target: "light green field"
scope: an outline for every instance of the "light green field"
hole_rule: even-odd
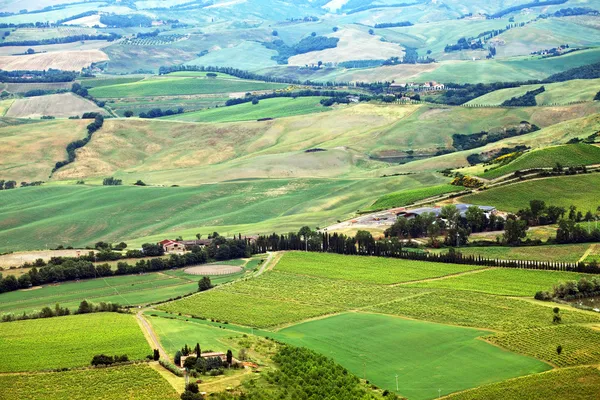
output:
[[[244,92],[285,88],[286,84],[269,83],[253,81],[213,78],[159,77],[130,83],[105,86],[90,89],[89,94],[96,98],[123,98],[132,97],[165,96],[221,93],[240,92]]]
[[[441,288],[473,291],[500,295],[521,296],[532,298],[537,291],[551,290],[552,287],[562,282],[578,280],[586,275],[582,274],[567,272],[533,270],[502,268],[495,268],[471,274],[465,274],[457,276],[453,276],[443,279],[412,284],[411,287],[432,288]],[[594,276],[587,275],[588,279]]]
[[[87,300],[93,303],[110,302],[122,305],[143,305],[164,300],[197,291],[197,282],[200,277],[189,275],[180,278],[169,276],[159,273],[151,273],[143,275],[132,275],[93,279],[76,282],[69,282],[56,285],[47,285],[35,290],[21,290],[0,294],[0,314],[9,313],[19,314],[25,312],[39,311],[46,306],[53,307],[57,303],[72,310],[76,310],[81,300]]]
[[[551,305],[512,298],[459,290],[431,289],[421,295],[381,304],[365,310],[441,323],[505,331],[512,331],[530,328],[552,326],[553,312]],[[600,315],[570,309],[561,311],[563,324],[580,323],[600,323]]]
[[[277,63],[270,58],[278,53],[276,51],[268,49],[260,43],[251,41],[243,41],[237,46],[220,49],[216,51],[210,51],[207,55],[196,58],[186,63],[189,65],[205,65],[238,68],[239,69],[252,71],[277,65]]]
[[[107,102],[108,107],[116,113],[120,117],[125,117],[125,111],[132,111],[136,117],[143,112],[148,112],[153,109],[159,108],[163,110],[171,110],[176,111],[181,107],[187,112],[206,108],[210,108],[224,105],[229,97],[218,97],[210,95],[207,97],[198,97],[194,96],[190,98],[183,97],[174,97],[155,99],[151,97],[145,98],[128,98],[112,99]]]
[[[596,328],[574,325],[560,325],[551,327],[539,328],[517,332],[503,333],[485,338],[492,343],[513,351],[540,359],[561,367],[597,364],[600,360],[600,332]],[[558,345],[562,346],[563,350],[559,356],[556,350]]]
[[[35,371],[74,367],[89,366],[93,356],[98,354],[117,355],[126,354],[130,360],[140,360],[145,358],[151,351],[134,315],[111,313],[97,313],[12,322],[0,324],[0,348],[4,357],[0,372]],[[35,358],[30,355],[35,348]]]
[[[399,394],[410,399],[421,400],[435,398],[440,387],[442,395],[522,375],[545,371],[550,367],[539,361],[508,352],[475,339],[486,331],[481,331],[373,314],[349,313],[297,325],[277,332],[277,338],[293,345],[307,347],[332,358],[358,376],[366,379],[381,388],[395,391],[395,374],[398,374]]]
[[[296,99],[290,98],[278,98],[262,100],[258,104],[246,103],[238,105],[226,107],[222,107],[181,114],[161,118],[167,120],[176,120],[192,122],[217,123],[224,122],[247,121],[265,118],[277,118],[321,112],[330,111],[331,108],[322,106],[319,102],[322,97],[301,97]]]
[[[575,368],[557,369],[541,374],[531,375],[484,386],[450,396],[449,399],[456,400],[476,400],[480,399],[497,400],[520,400],[524,398],[531,400],[558,400],[568,398],[572,400],[586,400],[594,398],[600,390],[600,372],[597,367],[590,366]]]
[[[539,261],[576,262],[581,258],[590,245],[588,244],[569,244],[567,245],[521,246],[515,247],[496,246],[482,247],[463,247],[458,250],[465,256],[481,256],[486,258],[516,260]],[[446,250],[433,250],[436,252],[446,252]]]
[[[376,200],[367,210],[378,210],[410,205],[415,202],[421,200],[442,195],[448,193],[456,192],[463,189],[460,187],[449,185],[441,185],[427,188],[410,190],[406,190],[390,193],[383,196]]]
[[[536,96],[536,101],[538,105],[563,105],[575,102],[586,101],[592,101],[598,90],[600,83],[600,79],[592,79],[588,80],[570,80],[572,81],[544,84],[526,85],[515,88],[503,89],[495,91],[479,97],[467,103],[467,105],[499,105],[506,100],[524,95],[528,91],[534,90],[544,86],[546,91]]]
[[[105,77],[84,79],[80,79],[80,84],[84,87],[89,88],[93,88],[123,84],[127,84],[134,83],[140,81],[145,78],[143,76],[133,77],[122,77],[113,76],[109,77]]]
[[[574,205],[585,214],[588,210],[595,211],[598,205],[598,199],[595,191],[589,189],[600,185],[600,174],[593,173],[584,175],[554,177],[545,179],[523,182],[479,192],[461,198],[465,203],[492,205],[500,210],[514,212],[527,206],[530,200],[539,199],[544,200],[547,205],[561,206],[567,208]]]
[[[324,253],[289,252],[285,254],[277,266],[277,271],[318,277],[376,284],[389,284],[419,280],[475,270],[482,267],[475,266],[438,263],[364,256],[349,256]]]
[[[559,163],[564,167],[600,164],[600,147],[594,145],[580,144],[572,144],[538,149],[526,153],[506,165],[491,169],[481,175],[483,178],[492,179],[515,172],[515,171],[535,168],[554,167]]]
[[[5,43],[16,42],[20,41],[41,40],[88,34],[89,35],[94,35],[99,33],[95,30],[97,29],[78,27],[57,27],[53,28],[19,28],[11,32],[11,34],[2,42]]]
[[[167,381],[163,379],[159,373],[147,365],[142,364],[116,367],[51,373],[8,375],[0,375],[0,392],[25,400],[60,400],[64,399],[77,400],[87,400],[91,399],[104,400],[120,400],[124,399],[139,400],[177,400],[179,396]]]

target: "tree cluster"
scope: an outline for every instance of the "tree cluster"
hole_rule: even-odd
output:
[[[152,19],[146,15],[138,14],[132,14],[122,15],[112,14],[110,15],[106,14],[102,14],[99,22],[109,27],[119,28],[140,27],[152,27]]]
[[[41,71],[26,70],[8,71],[0,70],[0,82],[13,83],[38,83],[61,82],[72,82],[77,76],[77,72],[67,71],[63,71],[52,69]]]
[[[56,44],[71,43],[80,41],[95,40],[105,40],[111,42],[120,38],[121,36],[114,33],[108,34],[101,34],[95,35],[85,34],[75,35],[63,37],[34,40],[14,41],[4,42],[0,42],[0,47],[11,46],[28,46],[51,45]]]
[[[72,142],[67,145],[67,160],[57,162],[53,168],[52,173],[53,173],[64,166],[70,164],[75,160],[76,156],[76,150],[83,147],[90,141],[93,134],[95,132],[103,126],[104,119],[103,115],[97,114],[94,119],[94,122],[87,125],[87,136],[83,139],[77,140]]]
[[[539,7],[543,7],[562,4],[567,2],[567,0],[535,0],[532,2],[518,5],[506,8],[495,13],[489,16],[490,19],[499,18],[503,17],[505,15],[528,8]]]
[[[62,307],[57,303],[54,308],[44,307],[40,311],[36,311],[28,314],[24,312],[22,315],[4,314],[1,321],[4,322],[10,322],[22,320],[57,317],[61,316],[91,313],[106,312],[124,312],[119,304],[113,303],[100,302],[99,304],[93,304],[84,299],[77,309],[72,312],[69,308]]]
[[[596,277],[590,279],[582,276],[578,281],[572,281],[562,282],[554,286],[551,291],[540,291],[535,294],[535,299],[547,301],[553,299],[568,300],[600,296],[600,278]]]
[[[179,109],[174,110],[168,109],[163,111],[161,108],[155,108],[150,110],[146,113],[147,112],[141,112],[139,115],[140,118],[158,118],[160,117],[173,115],[180,114],[184,112],[184,108],[182,107],[177,108]]]
[[[519,126],[506,128],[495,132],[489,132],[483,131],[479,133],[467,134],[452,134],[453,143],[453,147],[460,151],[461,150],[468,150],[484,146],[487,144],[499,141],[508,138],[518,136],[537,131],[540,129],[537,125],[522,120]]]
[[[129,361],[128,356],[126,355],[120,355],[111,356],[100,354],[101,355],[96,355],[92,358],[91,365],[96,367],[97,366],[106,366],[111,365],[117,363],[124,363]]]
[[[373,27],[377,29],[380,28],[386,28],[403,27],[412,26],[413,24],[409,21],[401,21],[401,22],[381,23],[376,23]]]
[[[338,38],[312,35],[310,35],[292,46],[288,46],[283,40],[278,39],[271,42],[264,42],[263,44],[266,48],[277,51],[278,55],[270,57],[279,64],[287,64],[289,58],[299,54],[302,54],[314,51],[318,51],[337,47],[339,40]]]
[[[536,96],[544,92],[546,87],[542,86],[540,88],[531,91],[527,91],[524,95],[517,97],[513,97],[510,99],[504,101],[501,105],[503,106],[518,107],[535,106],[537,105]]]

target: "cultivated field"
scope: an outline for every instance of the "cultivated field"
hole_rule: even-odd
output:
[[[25,263],[32,263],[39,259],[41,259],[47,262],[51,257],[77,257],[80,255],[87,255],[91,250],[45,250],[43,251],[19,252],[0,255],[0,267],[20,266]]]
[[[593,173],[584,175],[555,177],[527,182],[513,184],[499,188],[493,188],[485,191],[470,195],[461,198],[465,203],[492,205],[501,210],[515,212],[527,206],[530,200],[535,199],[544,200],[547,205],[561,206],[568,209],[573,204],[584,214],[589,210],[593,212],[597,207],[598,200],[595,192],[589,190],[600,183],[600,174]]]
[[[93,356],[97,354],[121,355],[126,354],[130,360],[143,360],[151,351],[134,316],[114,313],[97,313],[12,322],[0,324],[0,348],[5,357],[0,369],[1,372],[35,371],[74,367],[89,366]],[[30,357],[32,347],[36,349],[36,357]]]
[[[167,381],[163,379],[159,373],[147,365],[132,365],[116,367],[70,371],[64,372],[32,374],[17,374],[13,375],[5,374],[0,375],[0,392],[9,393],[16,398],[26,400],[60,400],[64,399],[79,400],[97,399],[102,400],[121,400],[125,398],[133,400],[177,400],[179,396]]]
[[[465,256],[481,256],[485,258],[518,260],[537,261],[576,262],[579,260],[590,246],[589,244],[569,244],[567,245],[522,246],[510,247],[499,246],[477,247],[463,247],[458,250]],[[488,236],[491,241],[497,236],[502,234],[500,232],[492,233]],[[438,252],[445,252],[448,250],[432,250]],[[536,228],[530,228],[529,233],[533,232]],[[479,235],[472,237],[472,239],[479,238]]]
[[[43,116],[53,116],[57,118],[65,118],[75,116],[80,116],[84,113],[89,112],[94,112],[103,114],[107,114],[105,110],[99,107],[95,103],[71,93],[62,93],[43,96],[30,97],[16,100],[5,115],[8,117],[21,118],[39,118]]]
[[[90,66],[94,62],[104,61],[108,60],[108,56],[103,52],[99,50],[85,50],[83,51],[60,51],[28,55],[10,56],[0,56],[0,64],[4,70],[10,71],[19,70],[39,70],[56,69],[72,71],[80,71],[82,68]]]
[[[373,314],[349,313],[296,325],[277,332],[276,338],[298,346],[304,346],[331,357],[358,376],[367,379],[379,387],[395,389],[394,374],[398,374],[399,394],[410,399],[421,400],[436,398],[440,390],[442,395],[513,377],[549,370],[549,366],[537,360],[511,353],[476,339],[486,331],[455,327]]]
[[[378,210],[410,205],[411,204],[417,201],[438,196],[448,193],[460,191],[463,188],[451,185],[440,185],[427,188],[401,191],[397,192],[393,192],[385,195],[376,200],[367,210]]]

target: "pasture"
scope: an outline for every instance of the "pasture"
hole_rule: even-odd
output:
[[[584,214],[589,210],[593,212],[598,206],[597,194],[589,189],[597,186],[600,182],[600,174],[593,173],[584,175],[570,176],[563,176],[524,182],[491,189],[462,197],[461,201],[473,204],[482,204],[495,206],[499,210],[515,212],[527,206],[530,200],[536,199],[545,201],[547,205],[553,205],[568,208],[573,205]]]
[[[93,356],[97,354],[121,355],[126,354],[130,360],[143,360],[151,351],[134,315],[111,313],[96,313],[11,322],[0,324],[0,349],[5,358],[0,368],[0,372],[40,371],[62,368],[89,366]],[[35,357],[30,355],[35,348]]]
[[[104,86],[93,88],[88,92],[93,96],[97,98],[123,98],[157,96],[169,96],[236,92],[241,93],[263,90],[271,90],[284,88],[288,86],[284,84],[271,83],[255,81],[211,78],[167,77],[156,77],[135,82]]]
[[[564,167],[600,164],[600,147],[594,145],[582,144],[572,144],[541,148],[527,152],[513,161],[505,165],[490,169],[479,176],[488,179],[494,179],[511,173],[519,170],[523,170],[535,168],[544,168],[555,167],[558,163]]]
[[[248,121],[269,118],[277,118],[321,112],[330,111],[331,108],[322,106],[319,102],[322,97],[300,97],[298,98],[278,98],[262,100],[257,104],[247,103],[226,107],[221,107],[176,115],[161,118],[167,120],[175,120],[192,122],[215,123],[242,121]]]
[[[520,400],[525,397],[529,400],[559,400],[567,398],[574,400],[586,400],[594,398],[600,390],[600,371],[595,365],[577,368],[557,369],[539,374],[531,375],[487,385],[452,395],[447,399],[456,400],[476,400],[480,399],[495,400]]]
[[[46,306],[52,307],[57,303],[72,310],[76,309],[82,300],[87,300],[93,303],[110,302],[126,306],[143,305],[191,293],[197,291],[197,277],[187,275],[188,278],[170,276],[162,273],[150,273],[142,275],[131,275],[102,278],[48,285],[32,290],[22,290],[0,294],[0,313],[18,313],[40,310]]]
[[[179,396],[167,381],[163,379],[159,373],[145,364],[115,367],[50,373],[28,374],[0,374],[0,392],[9,393],[16,398],[24,400],[60,400],[64,399],[77,400],[87,400],[91,399],[104,400],[121,400],[125,398],[132,400],[178,400]],[[30,358],[26,354],[24,358]]]
[[[396,207],[407,206],[418,201],[430,198],[438,197],[444,194],[461,191],[461,188],[453,185],[445,184],[447,185],[440,185],[431,187],[400,191],[387,194],[379,198],[364,211],[373,210],[379,210],[392,208]]]
[[[504,246],[468,247],[459,248],[459,252],[466,256],[481,256],[486,258],[535,261],[577,262],[583,255],[590,246],[589,244],[569,244],[565,245],[524,246],[508,247]],[[494,236],[501,235],[500,231],[494,234],[493,231],[488,240],[494,240]],[[532,227],[528,232],[533,234],[538,227]],[[433,249],[430,251],[441,252],[446,252],[446,250]],[[481,239],[480,235],[475,235],[471,239]]]
[[[72,93],[63,93],[41,96],[30,97],[16,100],[8,110],[5,115],[8,117],[21,118],[40,118],[43,116],[52,116],[58,118],[66,118],[76,116],[80,117],[83,113],[90,112],[100,113],[105,115],[108,113],[91,101],[83,98]]]
[[[437,397],[439,387],[443,395],[488,383],[547,370],[549,366],[537,360],[508,352],[476,339],[486,331],[408,320],[375,314],[349,313],[296,325],[276,332],[277,338],[293,345],[307,347],[332,358],[358,376],[368,380],[381,388],[396,392],[395,375],[398,375],[399,394],[410,399],[423,400]]]

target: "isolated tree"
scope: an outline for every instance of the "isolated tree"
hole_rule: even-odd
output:
[[[146,185],[142,180],[138,180],[133,184],[136,186],[146,186]]]
[[[124,112],[124,116],[127,118],[129,118],[133,116],[134,114],[134,112],[130,110],[128,110]]]
[[[153,352],[153,359],[154,361],[158,361],[160,358],[160,354],[158,349],[154,349]]]
[[[368,33],[371,35],[374,35],[374,30],[373,29],[369,29]]]
[[[278,31],[277,30],[273,30],[272,32],[272,36],[276,36],[274,37],[278,36]]]
[[[195,352],[197,356],[197,357],[201,357],[201,349],[199,343],[197,343],[195,347]]]
[[[28,54],[34,54],[35,52],[35,50],[31,48],[28,48],[26,52]]]
[[[180,352],[182,351],[177,351],[175,354],[174,359],[174,363],[178,366],[180,366],[182,353]]]
[[[259,99],[257,98],[253,98],[252,101],[252,105],[256,105],[259,104]]]
[[[333,32],[337,32],[339,29],[337,26],[332,28]],[[600,95],[600,92],[599,93]]]
[[[559,307],[555,307],[553,310],[554,314],[553,319],[553,323],[558,324],[560,324],[562,320],[562,318],[560,315],[560,311]]]
[[[600,101],[600,91],[595,95],[594,100],[596,101]]]
[[[316,37],[316,32],[312,32],[311,35],[312,37]]]
[[[200,240],[202,236],[202,234],[198,233],[194,236],[196,236],[197,240]]]
[[[560,355],[561,354],[563,349],[562,346],[563,345],[558,345],[556,349],[558,355]]]
[[[200,292],[208,290],[212,288],[213,286],[209,277],[207,276],[203,276],[198,282],[198,291]]]
[[[233,357],[232,351],[227,349],[226,358],[228,365],[232,365]]]

